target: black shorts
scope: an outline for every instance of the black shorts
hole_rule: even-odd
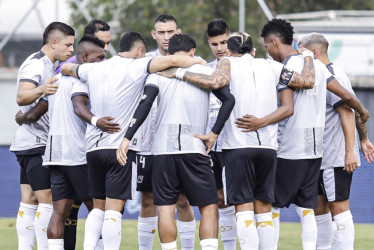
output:
[[[152,155],[139,155],[138,153],[137,158],[137,186],[136,190],[142,192],[152,192]]]
[[[349,199],[352,180],[352,174],[348,173],[341,167],[334,167],[336,168],[331,168],[323,170],[320,170],[319,182],[318,189],[318,194],[326,196],[326,197],[329,202],[338,201],[344,201]]]
[[[293,160],[278,158],[276,175],[275,196],[275,201],[272,206],[280,208],[289,207],[291,203],[304,208],[317,208],[318,186],[318,181],[322,158]]]
[[[209,155],[210,155],[211,159],[211,164],[214,174],[216,182],[217,189],[221,189],[223,188],[222,177],[222,172],[224,163],[223,162],[223,153],[221,152],[217,152],[211,151]]]
[[[48,166],[51,172],[51,178],[52,200],[57,201],[63,199],[74,199],[76,196],[82,201],[90,200],[88,186],[88,182],[87,165],[85,164],[83,165],[74,166],[70,166],[52,165]]]
[[[153,190],[154,205],[171,205],[176,204],[181,188],[192,206],[203,206],[217,203],[218,201],[217,190],[214,178],[214,174],[211,168],[209,157],[196,153],[192,153],[190,154],[160,155],[153,155],[153,162],[152,180]]]
[[[116,156],[116,149],[104,149],[93,151],[87,153],[88,176],[89,180],[89,193],[92,198],[104,200],[106,198],[118,199],[123,200],[132,199],[136,186],[136,153],[131,150],[128,151],[127,156],[127,163],[122,167],[118,162]]]
[[[29,184],[34,192],[35,191],[51,189],[51,181],[50,170],[46,167],[41,165],[43,161],[41,155],[17,155],[17,160],[21,167],[20,172],[20,184]]]
[[[248,203],[258,200],[265,202],[274,202],[274,190],[276,166],[276,150],[264,148],[241,148],[239,149],[224,150],[224,159],[223,180],[225,200],[225,204],[234,205]]]

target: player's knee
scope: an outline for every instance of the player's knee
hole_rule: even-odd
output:
[[[349,205],[349,201],[347,200],[345,201],[341,201],[331,202],[330,207],[331,212],[333,216],[337,215],[346,211],[350,210]]]
[[[178,211],[179,209],[182,210],[189,210],[190,208],[189,202],[188,201],[186,197],[184,196],[179,196],[178,201],[177,199],[177,204],[176,204]]]
[[[142,192],[141,202],[141,206],[144,208],[149,208],[155,206],[153,202],[153,197],[152,193],[144,192],[143,194]]]
[[[225,201],[223,191],[221,192],[219,191],[217,192],[219,201],[218,203],[218,207],[221,208],[225,208],[229,206],[225,205]]]
[[[36,191],[34,192],[37,199],[39,203],[53,204],[52,203],[52,196],[51,189],[45,189],[47,190],[42,190]]]

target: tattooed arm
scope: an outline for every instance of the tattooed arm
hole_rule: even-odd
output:
[[[302,73],[300,74],[296,72],[292,75],[291,81],[287,85],[292,88],[303,89],[311,89],[314,87],[315,75],[315,70],[314,65],[313,58],[309,56],[305,56],[307,57],[304,57],[304,66],[302,70]],[[282,77],[287,77],[286,75],[282,75]]]
[[[61,73],[64,75],[73,76],[71,77],[79,78],[78,74],[77,71],[78,73],[79,64],[67,63],[63,65],[62,65],[61,69]]]
[[[361,150],[363,151],[365,159],[369,164],[374,161],[374,147],[368,138],[368,134],[367,127],[366,123],[361,123],[361,119],[360,115],[356,110],[355,112],[356,128],[358,132],[361,146]]]

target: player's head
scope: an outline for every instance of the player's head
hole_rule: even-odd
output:
[[[46,28],[43,34],[43,47],[46,46],[51,53],[51,60],[56,61],[56,60],[65,61],[70,57],[74,50],[74,38],[75,32],[73,28],[66,24],[61,22],[51,22]]]
[[[236,32],[232,34],[231,34],[228,40],[227,45],[229,52],[230,56],[234,54],[241,55],[248,53],[250,53],[253,49],[253,44],[251,36],[249,34],[241,32]]]
[[[213,19],[208,25],[207,31],[208,41],[210,47],[213,53],[217,60],[219,60],[224,57],[227,56],[227,41],[230,31],[228,26],[226,22],[222,19]]]
[[[151,34],[154,40],[156,40],[159,49],[162,54],[166,55],[168,51],[169,42],[169,40],[174,34],[178,34],[182,32],[181,31],[178,27],[178,25],[176,19],[172,16],[168,14],[162,14],[155,19],[154,26],[154,30],[151,31]]]
[[[105,45],[103,41],[94,36],[84,35],[79,41],[76,49],[77,61],[78,64],[86,63],[90,63],[102,61],[105,57],[105,53],[104,49]]]
[[[194,56],[195,51],[196,47],[196,43],[195,39],[191,36],[187,34],[177,34],[172,37],[169,42],[169,54],[171,55],[178,54],[182,54],[192,56]]]
[[[281,55],[280,55],[282,47],[287,46],[292,46],[293,39],[294,29],[290,23],[283,19],[275,18],[265,24],[262,30],[261,35],[264,39],[264,45],[267,50],[269,54],[274,60],[281,61]]]
[[[301,39],[298,44],[299,47],[303,47],[308,49],[311,50],[314,54],[315,58],[319,58],[319,56],[327,56],[327,52],[329,44],[327,40],[323,35],[319,33],[314,32],[308,34]]]
[[[140,58],[144,57],[146,52],[146,43],[143,37],[139,33],[130,31],[122,35],[120,42],[120,53],[123,52],[129,52],[131,55],[131,57],[135,57]]]
[[[94,19],[95,20],[91,20],[89,24],[85,27],[84,31],[84,35],[88,35],[95,36],[101,40],[105,43],[105,47],[104,48],[106,54],[108,52],[109,46],[111,39],[110,30],[110,26],[105,21]]]

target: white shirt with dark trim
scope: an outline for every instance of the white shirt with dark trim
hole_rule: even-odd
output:
[[[312,159],[321,158],[323,153],[323,136],[325,124],[326,108],[326,98],[327,84],[335,78],[332,75],[326,68],[324,64],[318,60],[314,60],[315,78],[314,88],[305,90],[299,89],[294,90],[294,114],[290,117],[284,120],[279,123],[278,140],[279,146],[277,155],[279,158],[295,160],[298,159]],[[283,63],[290,69],[295,71],[301,73],[304,64],[304,60],[302,54],[297,54],[287,57]]]
[[[95,116],[100,117],[108,116],[114,118],[111,122],[119,123],[122,131],[112,134],[107,133],[92,125],[88,124],[86,135],[87,152],[103,149],[117,149],[122,141],[142,95],[145,80],[149,73],[149,65],[152,59],[149,57],[138,59],[130,58],[126,58],[116,55],[109,59],[98,63],[87,63],[78,67],[78,75],[80,79],[88,84],[90,92],[91,111]],[[136,144],[141,143],[139,138],[134,137],[131,144]]]
[[[26,151],[28,150],[46,146],[48,132],[49,128],[48,121],[48,114],[44,114],[37,122],[30,124],[23,124],[19,126],[14,139],[11,145],[10,151]],[[53,69],[54,65],[50,59],[41,51],[40,51],[31,55],[24,61],[19,70],[17,78],[17,90],[19,87],[19,82],[29,82],[38,87],[42,85],[55,74]],[[33,107],[39,102],[40,98],[39,97],[36,101],[29,105],[23,106],[19,106],[20,110],[24,113],[28,110]]]
[[[284,66],[280,63],[270,60],[255,58],[248,54],[238,57],[228,57],[230,62],[231,74],[230,90],[235,97],[235,105],[229,118],[226,122],[223,131],[223,149],[250,148],[267,148],[276,150],[277,146],[277,124],[272,124],[258,130],[244,133],[241,128],[238,128],[235,123],[236,119],[247,114],[255,116],[259,118],[263,117],[273,112],[277,109],[277,90],[287,89],[287,87],[279,83]]]
[[[152,146],[152,155],[178,154],[197,153],[204,154],[206,150],[203,141],[193,136],[195,134],[205,134],[208,120],[209,100],[209,91],[200,88],[183,80],[165,78],[156,74],[152,74],[147,78],[146,85],[157,87],[159,89],[158,100],[158,107],[154,139]],[[213,71],[210,67],[195,64],[186,69],[191,72],[201,73],[210,75]]]
[[[335,110],[339,105],[343,104],[343,100],[330,91],[327,91],[326,106],[326,116],[325,129],[323,139],[323,151],[324,149],[322,160],[321,169],[326,169],[336,167],[344,167],[345,163],[345,139],[342,126],[341,121],[339,114]],[[333,74],[340,84],[345,88],[352,93],[354,93],[349,78],[341,68],[331,63],[326,66],[332,75]],[[360,166],[360,159],[358,143],[358,136],[356,131],[355,135],[355,139],[354,152]]]
[[[56,83],[59,87],[57,91],[54,95],[47,96],[48,102],[49,123],[50,127],[46,149],[43,158],[43,165],[56,165],[73,166],[86,164],[86,145],[85,141],[86,123],[81,120],[74,112],[72,97],[79,95],[89,96],[88,85],[73,77],[58,75],[59,79]]]

